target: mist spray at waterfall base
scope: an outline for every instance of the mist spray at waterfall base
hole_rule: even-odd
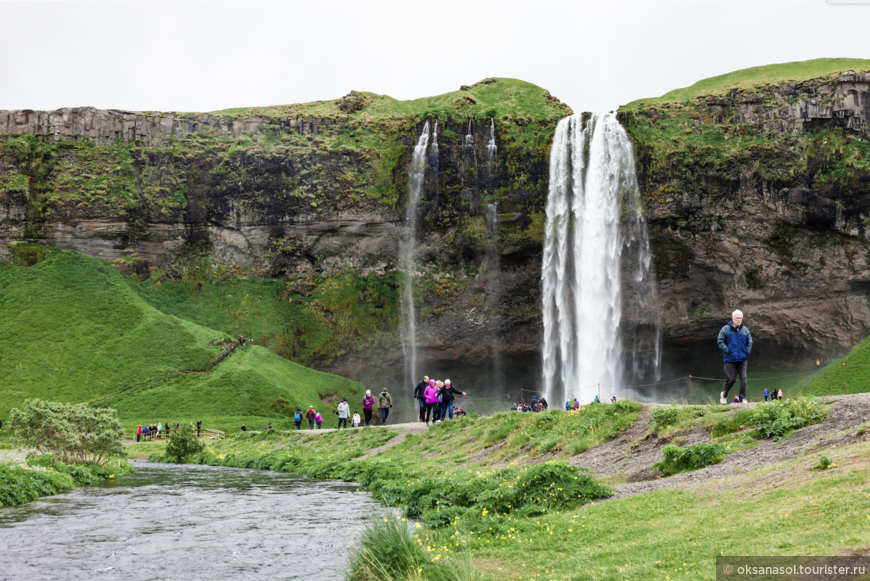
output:
[[[601,392],[602,399],[626,394],[625,383],[633,383],[636,373],[625,373],[625,360],[635,361],[633,368],[647,370],[657,377],[660,363],[658,344],[658,303],[652,278],[649,245],[636,176],[633,151],[628,137],[613,114],[586,116],[579,114],[562,120],[557,127],[551,152],[549,189],[547,202],[545,243],[542,268],[544,341],[543,348],[543,374],[545,394],[552,405],[574,396],[585,404]],[[650,319],[655,329],[655,346],[641,344],[642,353],[624,354],[621,320],[625,298],[647,304],[633,306],[654,314]],[[632,264],[631,292],[623,296],[623,254]]]

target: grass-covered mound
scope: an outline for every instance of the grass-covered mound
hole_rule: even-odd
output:
[[[134,292],[128,281],[107,262],[72,253],[53,250],[44,261],[27,268],[0,263],[0,372],[5,380],[0,386],[0,417],[6,418],[11,407],[19,407],[25,399],[36,398],[69,403],[90,402],[115,408],[130,437],[135,424],[203,420],[206,427],[235,430],[243,422],[260,429],[270,420],[291,424],[295,406],[321,405],[320,399],[331,395],[351,397],[362,385],[340,377],[314,371],[284,359],[260,346],[238,349],[209,372],[209,361],[221,352],[219,344],[211,345],[229,337],[224,333],[163,312]]]
[[[870,70],[870,59],[836,58],[820,58],[811,60],[766,65],[748,68],[701,80],[688,87],[673,90],[657,98],[648,98],[637,100],[623,107],[627,109],[636,108],[642,102],[647,105],[669,102],[684,102],[702,95],[720,95],[733,89],[744,90],[763,85],[768,85],[785,82],[797,82],[810,79],[833,77],[845,71],[861,72]]]
[[[367,92],[356,92],[345,98],[299,104],[259,107],[245,107],[216,111],[212,114],[232,116],[280,116],[301,115],[323,117],[346,115],[353,119],[367,121],[383,118],[441,116],[451,116],[459,110],[468,117],[497,117],[501,115],[527,116],[539,119],[553,118],[558,119],[570,112],[570,108],[547,96],[550,94],[542,88],[522,80],[506,78],[489,78],[458,90],[435,96],[403,101],[384,95]],[[355,101],[355,106],[349,107],[349,100]]]
[[[801,395],[811,395],[815,396],[863,393],[870,391],[870,338],[857,345],[845,358],[833,361],[816,376],[814,380],[801,391]]]

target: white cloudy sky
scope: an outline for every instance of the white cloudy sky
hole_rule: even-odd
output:
[[[4,59],[0,73],[0,109],[46,109],[88,105],[136,110],[207,111],[231,107],[282,104],[340,97],[350,90],[366,90],[406,99],[443,93],[489,76],[517,77],[545,87],[576,110],[604,111],[638,98],[654,96],[710,76],[757,65],[825,57],[870,58],[866,32],[870,19],[870,5],[834,5],[821,0],[757,2],[577,1],[483,2],[409,1],[396,2],[271,2],[267,3],[157,2],[0,2]]]

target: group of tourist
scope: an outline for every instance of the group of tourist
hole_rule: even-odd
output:
[[[440,380],[431,379],[425,375],[423,379],[415,388],[413,397],[419,401],[419,421],[428,424],[431,420],[434,424],[446,419],[453,419],[454,413],[454,400],[457,395],[468,395],[452,386],[450,379]]]
[[[167,422],[164,427],[163,423],[139,425],[136,432],[137,438],[136,437],[137,442],[166,438],[172,431],[173,424]],[[175,421],[174,426],[175,431],[177,431],[179,424]]]
[[[354,411],[351,418],[351,411],[347,398],[343,398],[333,412],[338,418],[337,429],[348,428],[348,420],[351,420],[351,426],[355,428],[361,427],[363,421],[358,412]],[[301,408],[297,408],[294,417],[296,429],[300,431],[303,420],[308,420],[309,429],[322,429],[323,417],[313,406],[309,406],[308,410],[303,412]],[[392,404],[392,399],[385,386],[379,395],[377,401],[382,423],[386,424]],[[372,422],[375,399],[372,395],[370,390],[367,390],[361,401],[365,422],[364,427],[369,427]]]
[[[528,405],[521,401],[512,405],[511,411],[530,412],[539,412],[547,410],[549,406],[545,397],[541,397],[539,401],[536,396],[533,396],[531,401]]]

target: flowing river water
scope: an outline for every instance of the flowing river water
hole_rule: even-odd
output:
[[[25,505],[0,509],[0,580],[157,580],[342,579],[349,551],[368,516],[382,512],[380,505],[353,485],[336,481],[316,481],[282,473],[191,465],[138,464],[136,473],[110,483],[79,488],[69,493],[42,499]]]

